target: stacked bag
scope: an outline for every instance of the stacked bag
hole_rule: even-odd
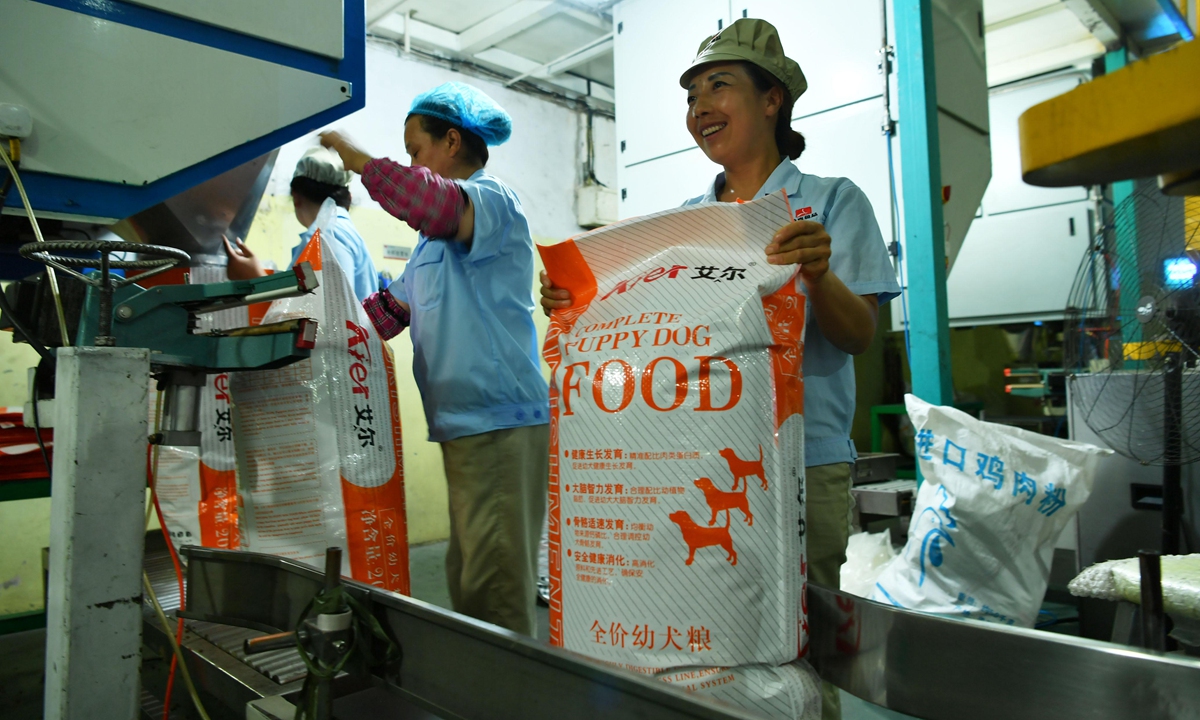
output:
[[[768,265],[762,255],[775,230],[793,217],[786,195],[778,193],[751,203],[707,205],[670,211],[618,223],[540,251],[553,284],[571,290],[575,306],[553,313],[543,353],[554,374],[551,388],[550,573],[551,643],[774,718],[810,717],[819,714],[818,686],[806,662],[807,626],[804,609],[803,471],[803,344],[806,304],[793,268]]]

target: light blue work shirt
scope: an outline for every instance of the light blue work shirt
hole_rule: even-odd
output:
[[[329,244],[341,268],[353,285],[356,296],[361,301],[379,290],[379,277],[362,237],[357,231],[347,210],[338,205],[332,229],[332,240]],[[293,250],[290,266],[294,266],[300,254],[313,235],[315,228],[311,227],[300,234],[300,242]]]
[[[459,184],[474,207],[474,233],[470,243],[421,236],[402,275],[388,288],[397,299],[408,304],[411,312],[410,332],[414,348],[413,372],[422,397],[431,441],[442,442],[501,429],[539,425],[549,423],[548,387],[540,368],[537,332],[533,319],[534,244],[519,200],[510,187],[481,169]]]
[[[758,199],[784,188],[797,219],[806,219],[822,223],[831,238],[830,270],[854,293],[861,296],[876,295],[881,306],[900,294],[900,288],[870,202],[860,188],[846,178],[827,178],[804,174],[788,159],[784,158],[752,199]],[[805,433],[805,460],[808,467],[853,461],[857,456],[850,432],[856,405],[855,375],[852,356],[835,347],[823,334],[808,305],[803,361]],[[724,185],[724,173],[718,175],[706,194],[686,201],[684,206],[717,201],[716,190]]]

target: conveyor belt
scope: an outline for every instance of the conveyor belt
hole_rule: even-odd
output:
[[[258,654],[247,658],[243,649],[245,640],[267,634],[259,631],[232,626],[194,620],[185,620],[185,627],[278,684],[284,685],[303,679],[307,670],[296,649],[289,648]],[[173,617],[180,604],[180,595],[177,581],[169,554],[163,551],[145,554],[144,567],[158,600],[169,617]],[[146,604],[149,609],[148,598]]]

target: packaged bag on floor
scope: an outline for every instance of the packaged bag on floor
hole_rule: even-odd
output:
[[[540,251],[553,283],[573,291],[575,306],[552,316],[544,354],[553,371],[550,498],[551,642],[556,645],[634,669],[788,663],[801,653],[803,448],[802,348],[806,298],[797,290],[794,266],[769,266],[763,252],[777,229],[793,218],[783,193],[750,203],[710,205],[670,211],[613,225]]]
[[[780,666],[755,665],[724,668],[680,668],[661,672],[656,677],[664,682],[712,700],[760,715],[771,720],[819,720],[822,706],[820,680],[815,671],[806,661],[800,660]]]
[[[319,321],[316,343],[310,358],[275,370],[231,373],[230,382],[234,442],[238,469],[243,549],[281,555],[320,565],[327,546],[343,547],[343,573],[363,582],[406,594],[409,590],[408,555],[400,422],[392,356],[363,310],[332,251],[321,243],[337,207],[327,199],[315,223],[318,228],[297,262],[310,262],[321,283],[315,293],[273,302],[262,324],[309,317]]]
[[[1086,444],[1063,440],[1011,427],[983,422],[952,408],[931,405],[911,395],[906,396],[907,411],[916,431],[916,449],[924,479],[918,494],[905,549],[880,573],[871,599],[909,609],[960,616],[1023,627],[1033,627],[1048,583],[1054,547],[1066,524],[1090,495],[1097,460],[1113,451]]]

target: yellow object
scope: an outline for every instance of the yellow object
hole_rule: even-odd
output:
[[[1029,184],[1044,186],[1089,185],[1200,168],[1200,90],[1196,89],[1200,72],[1200,42],[1192,41],[1160,54],[1148,57],[1033,107],[1020,116],[1019,125],[1023,179]]]
[[[1173,352],[1182,352],[1182,343],[1171,341],[1146,341],[1144,342],[1136,342],[1124,343],[1123,348],[1124,359],[1134,361],[1146,361]]]

